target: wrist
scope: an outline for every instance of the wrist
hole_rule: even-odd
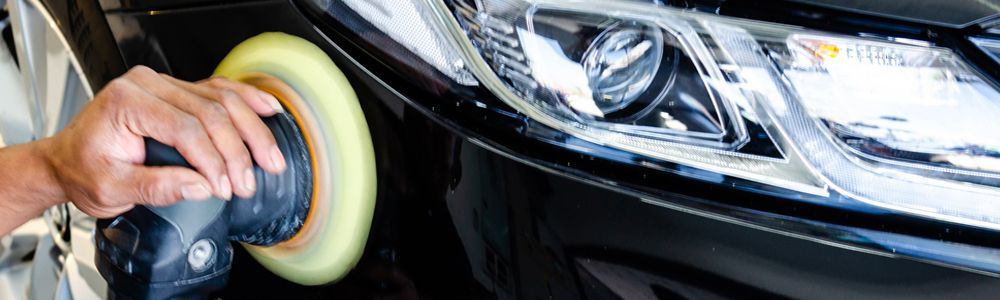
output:
[[[54,138],[50,137],[28,144],[31,148],[27,154],[26,158],[35,173],[32,177],[38,183],[34,185],[38,196],[39,204],[45,205],[42,209],[67,202],[67,198],[62,186],[58,178],[58,173],[52,159],[54,151]]]
[[[0,148],[0,182],[4,183],[0,187],[0,235],[4,235],[25,222],[39,215],[51,206],[64,202],[65,196],[63,190],[56,177],[53,166],[46,157],[46,148],[51,147],[51,141],[44,140],[30,143]]]

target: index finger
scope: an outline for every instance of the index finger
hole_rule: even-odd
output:
[[[148,93],[126,78],[121,78],[115,81],[122,85],[122,89],[127,95],[132,104],[124,106],[123,117],[125,125],[129,131],[136,135],[150,137],[162,143],[173,147],[200,173],[210,182],[228,182],[224,159],[212,142],[201,123],[197,118]],[[230,184],[216,186],[215,194],[222,199],[229,199],[231,195]]]

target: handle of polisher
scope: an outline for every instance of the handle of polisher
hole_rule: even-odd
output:
[[[98,269],[108,282],[110,298],[162,299],[191,298],[204,298],[209,293],[226,285],[232,257],[232,249],[228,241],[229,223],[224,215],[226,203],[215,199],[204,201],[182,201],[168,207],[154,207],[138,206],[122,215],[111,219],[98,220],[95,239],[98,250],[95,256]],[[145,142],[146,153],[145,166],[178,166],[192,168],[176,149],[146,137]]]
[[[144,140],[146,154],[144,164],[147,166],[178,166],[190,168],[193,168],[179,152],[179,151],[172,147],[159,142],[154,139],[146,137]]]
[[[95,235],[97,249],[95,257],[98,269],[109,285],[109,296],[114,297],[151,299],[203,298],[210,293],[223,287],[227,281],[233,253],[229,240],[262,246],[269,246],[289,239],[296,234],[306,221],[312,197],[312,172],[310,158],[304,136],[290,114],[282,113],[262,120],[272,133],[287,162],[287,169],[282,174],[267,174],[258,166],[254,166],[257,191],[251,198],[240,198],[227,202],[211,199],[204,201],[183,201],[167,207],[153,207],[139,206],[116,218],[98,220]],[[146,152],[145,165],[192,167],[176,149],[148,138],[145,141]]]

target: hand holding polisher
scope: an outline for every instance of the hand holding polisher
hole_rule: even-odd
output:
[[[373,215],[376,191],[374,153],[364,114],[349,82],[324,51],[304,39],[280,33],[264,33],[243,42],[232,50],[216,69],[215,75],[250,84],[274,95],[288,111],[263,120],[275,137],[288,165],[282,174],[268,174],[255,166],[257,193],[248,199],[184,201],[169,207],[138,207],[116,218],[98,221],[95,237],[97,248],[95,263],[108,284],[110,297],[133,298],[202,298],[225,285],[233,256],[231,242],[240,242],[261,265],[285,279],[304,285],[326,284],[343,278],[361,257]],[[175,149],[148,139],[146,164],[189,166]]]
[[[233,254],[230,241],[262,246],[269,246],[290,239],[303,226],[309,210],[312,188],[312,169],[302,134],[289,114],[282,113],[264,119],[289,165],[282,174],[269,174],[254,164],[254,171],[258,189],[252,197],[244,199],[237,197],[230,201],[223,201],[213,198],[206,201],[184,201],[168,207],[153,207],[139,206],[116,218],[98,220],[96,233],[97,267],[108,282],[113,297],[170,299],[188,297],[202,297],[226,284]],[[180,166],[191,167],[175,149],[147,138],[145,164],[151,166]]]

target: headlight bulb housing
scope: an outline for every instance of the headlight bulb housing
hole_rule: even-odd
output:
[[[610,26],[597,36],[583,54],[582,61],[595,101],[600,109],[605,115],[619,110],[632,103],[646,92],[658,71],[663,54],[663,36],[660,30],[635,22],[616,22]]]

